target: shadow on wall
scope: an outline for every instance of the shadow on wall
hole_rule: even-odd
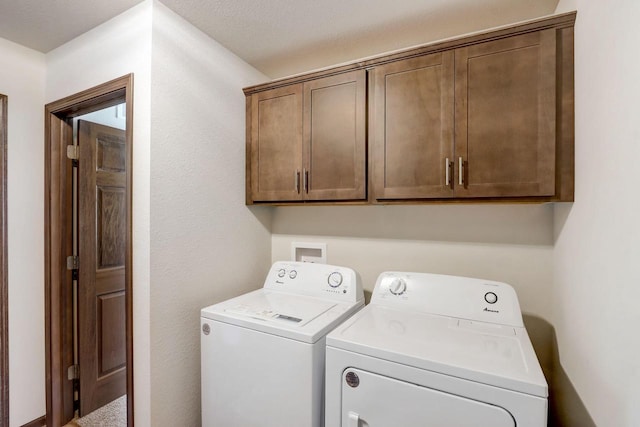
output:
[[[450,242],[473,242],[494,244],[553,245],[553,204],[510,204],[450,205],[426,205],[330,206],[297,206],[279,207],[274,209],[272,233],[277,234],[302,235],[321,235],[341,237],[353,237]]]
[[[596,426],[560,363],[556,335],[553,326],[541,318],[532,315],[524,314],[523,319],[534,348],[549,386],[549,414],[548,427],[595,427]]]
[[[567,221],[574,203],[556,203],[554,207],[554,245],[559,237]]]
[[[258,206],[255,205],[251,206],[246,206],[249,210],[261,224],[265,230],[271,232],[272,224],[272,210],[270,206]]]

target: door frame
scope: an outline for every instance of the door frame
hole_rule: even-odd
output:
[[[72,254],[73,237],[70,222],[72,211],[72,162],[67,159],[67,147],[73,140],[72,118],[125,102],[126,106],[126,180],[125,275],[127,394],[127,421],[129,427],[134,426],[133,413],[133,318],[132,247],[132,164],[133,120],[133,74],[129,74],[108,82],[48,104],[45,107],[45,213],[44,219],[45,235],[45,349],[46,371],[46,421],[48,427],[58,427],[66,423],[65,416],[73,412],[73,390],[67,378],[67,367],[73,364],[72,323],[72,308],[69,296],[70,286],[62,286],[72,282],[71,271],[66,268],[66,257]]]
[[[0,426],[9,426],[9,370],[8,337],[8,272],[7,209],[7,124],[8,120],[7,109],[8,103],[7,96],[0,94],[0,225],[1,229],[0,234]]]

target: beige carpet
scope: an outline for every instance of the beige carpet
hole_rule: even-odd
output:
[[[127,427],[127,415],[126,394],[117,399],[81,418],[75,420],[66,425],[65,427]]]

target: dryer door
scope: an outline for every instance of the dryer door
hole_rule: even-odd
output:
[[[500,407],[473,400],[357,369],[349,368],[344,371],[342,386],[342,427],[443,427],[515,427],[515,422],[510,413]]]

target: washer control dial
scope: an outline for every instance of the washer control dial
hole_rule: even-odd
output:
[[[340,286],[341,285],[343,281],[343,277],[341,273],[339,272],[332,272],[328,277],[328,283],[332,288],[336,288]]]
[[[285,276],[286,272],[287,271],[283,268],[281,269],[279,269],[277,275],[281,278]]]
[[[290,280],[291,279],[295,279],[297,276],[297,271],[295,270],[291,270],[289,273]]]
[[[498,296],[493,292],[486,292],[484,296],[485,301],[490,304],[495,304],[498,300]]]
[[[401,278],[396,278],[390,283],[389,287],[389,291],[394,295],[402,295],[406,290],[407,286],[405,281]]]

